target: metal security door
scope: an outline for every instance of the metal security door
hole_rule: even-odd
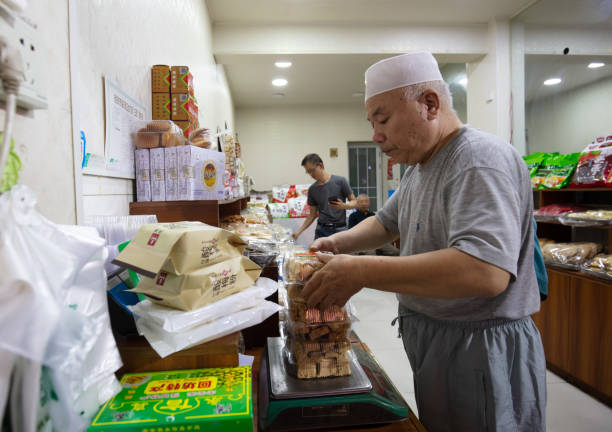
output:
[[[366,194],[370,199],[370,210],[377,211],[382,205],[382,172],[381,168],[382,162],[381,153],[377,145],[370,142],[348,142],[349,166],[349,183],[356,197],[360,194]]]

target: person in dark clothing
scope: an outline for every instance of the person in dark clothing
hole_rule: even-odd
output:
[[[376,216],[374,212],[370,211],[370,198],[365,194],[360,194],[357,198],[357,210],[350,215],[348,221],[348,229],[350,229],[364,220],[372,216]],[[389,243],[387,243],[379,248],[358,253],[361,255],[374,255],[395,256],[399,256],[399,249],[396,248]]]

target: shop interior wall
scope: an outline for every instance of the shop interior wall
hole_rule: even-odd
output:
[[[205,2],[198,0],[140,0],[134,1],[108,0],[103,2],[77,2],[79,42],[77,57],[80,84],[77,85],[80,129],[85,131],[89,149],[103,149],[104,129],[103,76],[109,77],[128,93],[147,107],[150,119],[151,95],[150,67],[155,64],[188,65],[194,76],[194,85],[199,106],[201,125],[216,130],[217,126],[224,127],[225,123],[232,129],[234,122],[232,100],[222,66],[216,65],[212,54],[211,25]],[[83,216],[127,214],[133,197],[133,180],[85,175],[82,178]]]
[[[612,117],[610,113],[610,102],[612,98],[612,77],[566,92],[541,99],[537,99],[526,106],[525,117],[527,141],[527,146],[530,153],[537,152],[552,152],[557,151],[563,153],[579,152],[597,136],[612,133]]]
[[[365,110],[362,105],[357,105],[276,107],[258,108],[236,108],[236,125],[243,151],[243,159],[247,168],[247,173],[254,178],[255,184],[253,188],[257,190],[270,190],[272,186],[285,183],[296,184],[308,184],[313,182],[312,178],[306,174],[301,166],[301,161],[307,153],[318,153],[323,160],[327,171],[348,178],[348,158],[347,141],[370,141],[372,137],[372,129],[366,118]],[[330,148],[338,148],[338,157],[330,158]]]
[[[29,1],[27,8],[27,14],[30,19],[38,24],[38,41],[45,68],[48,109],[23,112],[15,117],[13,132],[15,150],[24,165],[20,174],[20,183],[29,187],[36,193],[38,202],[37,208],[46,217],[55,222],[62,223],[75,223],[75,205],[72,148],[70,85],[68,35],[68,1],[54,1],[52,7],[48,1]],[[5,112],[0,108],[0,122],[4,123]]]

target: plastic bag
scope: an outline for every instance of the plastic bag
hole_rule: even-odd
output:
[[[572,212],[560,218],[561,223],[568,225],[581,226],[606,225],[612,223],[612,210],[598,209],[596,210],[590,210],[583,212]]]
[[[550,154],[546,153],[539,152],[528,155],[524,155],[523,158],[526,164],[529,171],[530,177],[533,177],[542,163],[546,158],[550,156]]]
[[[272,218],[278,219],[279,218],[289,218],[289,208],[288,204],[284,203],[269,203],[268,205]]]
[[[214,303],[191,311],[181,311],[156,304],[146,300],[130,307],[133,313],[138,317],[160,327],[167,332],[180,332],[217,319],[243,309],[254,307],[257,303],[273,294],[278,288],[278,282],[265,278],[258,278],[256,284],[243,291],[225,298]]]
[[[324,264],[318,260],[315,253],[305,252],[291,252],[286,254],[283,261],[283,280],[288,283],[295,283],[302,284],[309,279],[313,273],[323,267]]]
[[[543,260],[548,264],[556,265],[557,266],[574,270],[579,270],[584,263],[594,257],[602,248],[600,244],[589,242],[576,242],[572,243],[553,243],[547,244],[542,247]]]
[[[143,318],[137,318],[136,323],[139,333],[147,339],[153,349],[163,358],[178,351],[216,339],[237,331],[259,324],[281,308],[278,304],[261,299],[254,307],[241,310],[206,323],[175,333],[168,332]]]
[[[593,276],[609,280],[612,280],[612,254],[598,254],[591,260],[585,263],[581,271]]]
[[[537,221],[555,221],[559,219],[559,217],[563,216],[571,212],[581,211],[585,209],[584,207],[574,205],[560,204],[552,204],[540,208],[534,211],[534,216]]]
[[[570,187],[573,188],[581,188],[604,187],[608,185],[612,186],[612,147],[605,148],[581,153]]]
[[[290,198],[288,201],[289,213],[289,217],[294,218],[301,218],[309,216],[310,211],[310,207],[307,202],[307,197],[303,196],[294,198]]]
[[[580,154],[578,153],[565,154],[554,155],[547,158],[538,169],[536,173],[532,178],[532,186],[542,189],[560,189],[565,187],[569,184],[577,164]]]

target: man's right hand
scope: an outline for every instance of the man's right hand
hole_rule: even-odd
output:
[[[328,237],[322,237],[315,240],[310,246],[310,251],[327,252],[331,252],[334,254],[339,254],[340,252],[332,236]]]

